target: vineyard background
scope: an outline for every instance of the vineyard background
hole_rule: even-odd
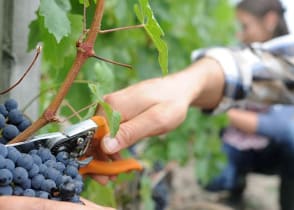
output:
[[[1,72],[0,88],[4,89],[16,81],[25,70],[30,63],[38,43],[43,45],[42,57],[22,83],[7,95],[1,96],[1,101],[8,97],[14,97],[25,108],[25,112],[33,121],[42,113],[54,96],[70,67],[76,52],[75,44],[82,32],[83,5],[77,0],[52,0],[57,7],[47,8],[55,15],[65,14],[70,24],[70,31],[57,39],[46,27],[43,16],[37,8],[45,0],[15,1],[4,0],[0,2],[1,14],[0,24]],[[160,69],[157,59],[157,52],[152,42],[143,29],[133,29],[126,31],[120,31],[107,34],[100,34],[95,45],[95,50],[97,54],[103,57],[131,65],[133,70],[125,69],[119,66],[92,59],[87,61],[63,103],[58,113],[59,118],[65,118],[71,115],[73,110],[78,110],[92,103],[96,99],[89,88],[87,83],[92,82],[104,93],[118,89],[141,80],[161,75]],[[151,7],[165,34],[164,39],[168,45],[170,73],[179,70],[190,64],[190,52],[195,49],[218,45],[236,45],[235,33],[234,10],[229,0],[204,0],[198,1],[188,0],[184,3],[180,1],[164,0],[150,2]],[[188,117],[184,124],[175,131],[163,136],[153,138],[138,146],[137,157],[151,165],[158,162],[164,165],[175,161],[181,166],[189,166],[189,168],[174,168],[172,172],[178,174],[189,172],[190,181],[200,180],[204,183],[217,172],[226,161],[221,151],[218,137],[219,129],[227,123],[226,115],[212,116],[203,115],[199,110],[191,109]],[[101,186],[87,180],[84,196],[100,204],[112,206],[123,206],[130,202],[130,198],[125,198],[129,187],[124,183],[133,183],[139,176],[132,174],[120,176],[117,181],[106,186]],[[107,29],[138,24],[133,7],[139,1],[135,0],[122,1],[116,0],[107,0],[101,29]],[[153,209],[153,204],[150,197],[152,180],[148,174],[139,177],[141,188],[137,189],[140,196],[139,202],[142,209]],[[95,4],[91,0],[87,11],[87,27],[92,20]],[[65,124],[50,124],[39,132],[55,131]],[[78,122],[80,118],[73,118],[66,123]],[[60,15],[59,27],[66,23]],[[83,118],[89,117],[88,113],[81,113]],[[142,146],[145,152],[139,152]],[[126,150],[125,155],[130,155]],[[178,177],[180,184],[182,179]]]

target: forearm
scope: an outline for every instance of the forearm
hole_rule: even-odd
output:
[[[194,63],[184,70],[176,75],[174,75],[178,78],[174,81],[180,80],[176,84],[183,85],[186,90],[183,91],[190,93],[188,97],[190,101],[190,105],[193,106],[206,109],[210,109],[214,108],[218,105],[221,100],[223,96],[224,82],[224,75],[221,67],[216,60],[209,58],[204,58]],[[173,75],[171,78],[173,79]]]
[[[250,111],[243,110],[237,109],[230,109],[227,113],[231,125],[232,125],[242,131],[248,133],[256,133],[257,128],[258,124],[258,114],[254,112]]]

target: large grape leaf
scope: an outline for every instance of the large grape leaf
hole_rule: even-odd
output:
[[[165,76],[168,72],[168,50],[167,45],[162,38],[164,35],[164,33],[154,16],[151,8],[149,4],[148,0],[139,0],[139,4],[135,4],[134,9],[138,19],[143,24],[145,29],[152,40],[159,53],[159,57],[158,58],[160,66],[161,66],[162,72]]]
[[[45,25],[49,32],[53,34],[57,41],[58,43],[64,37],[69,35],[71,31],[71,27],[70,22],[67,16],[67,12],[71,9],[71,6],[69,0],[41,0],[40,3],[39,14],[44,17]]]

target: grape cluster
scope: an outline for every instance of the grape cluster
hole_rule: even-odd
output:
[[[18,103],[13,99],[7,99],[4,104],[0,104],[0,143],[5,144],[14,138],[21,132],[31,125],[31,121],[26,117],[23,114],[18,108]]]
[[[68,152],[64,151],[60,151],[54,156],[49,149],[41,147],[39,148],[34,148],[25,153],[20,151],[14,147],[10,146],[5,146],[5,144],[15,137],[21,132],[25,130],[31,124],[30,120],[23,115],[21,111],[18,110],[18,105],[16,101],[12,99],[7,99],[4,104],[0,104],[0,196],[5,195],[27,196],[44,198],[48,199],[73,202],[78,203],[81,201],[79,196],[83,188],[83,181],[81,176],[78,172],[79,164],[76,160],[71,158]]]
[[[70,158],[68,153],[64,151],[59,152],[55,157],[48,148],[41,148],[32,150],[28,153],[22,153],[14,147],[7,147],[0,143],[0,195],[9,195],[26,196],[37,197],[56,200],[76,202],[80,201],[79,196],[83,187],[83,183],[81,175],[79,175],[78,170],[79,164],[74,160]]]

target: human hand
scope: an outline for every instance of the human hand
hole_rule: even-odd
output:
[[[67,202],[56,201],[45,199],[28,197],[20,196],[0,196],[0,209],[3,210],[37,210],[35,209],[42,210],[53,210],[60,209],[81,210],[115,210],[112,208],[99,206],[91,202],[84,199],[80,199],[84,202],[84,205]]]
[[[188,86],[183,85],[176,85],[181,83],[169,77],[164,78],[158,78],[145,81],[120,91],[105,96],[105,101],[111,105],[113,109],[121,113],[122,119],[120,127],[115,139],[108,137],[104,138],[102,142],[102,146],[105,152],[109,154],[115,153],[133,144],[138,140],[148,136],[152,136],[165,133],[175,128],[184,121],[189,106],[192,99],[192,93],[195,88],[188,88]]]
[[[204,58],[181,71],[162,78],[157,78],[144,81],[119,91],[107,95],[103,98],[107,103],[111,105],[113,109],[121,113],[122,119],[119,130],[115,138],[105,137],[102,141],[102,149],[108,154],[113,154],[133,144],[143,138],[166,133],[174,129],[182,123],[186,117],[187,111],[190,105],[205,108],[213,108],[219,103],[223,96],[224,80],[224,74],[218,62],[210,58]],[[99,114],[104,114],[101,110]]]

